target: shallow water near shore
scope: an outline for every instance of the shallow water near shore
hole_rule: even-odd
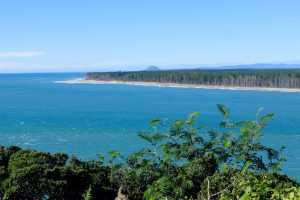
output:
[[[180,119],[185,118],[188,113],[195,111],[200,111],[199,123],[206,124],[207,129],[218,127],[218,122],[222,119],[216,108],[216,104],[223,104],[230,108],[232,114],[235,119],[245,119],[254,118],[256,112],[260,107],[264,107],[266,112],[276,112],[276,118],[265,131],[264,143],[275,147],[286,146],[284,153],[288,160],[284,165],[284,171],[291,176],[300,179],[300,93],[227,90],[210,89],[180,88],[124,85],[110,84],[101,85],[85,84],[60,84],[54,82],[83,77],[83,74],[0,74],[0,144],[7,145],[13,144],[21,147],[53,152],[63,152],[76,155],[83,160],[97,158],[97,154],[105,154],[111,150],[119,150],[128,154],[139,149],[146,144],[138,138],[136,133],[141,130],[150,130],[149,121],[158,118]]]

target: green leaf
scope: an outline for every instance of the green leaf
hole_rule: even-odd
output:
[[[243,166],[242,171],[244,172],[248,170],[249,168],[250,166],[251,168],[252,163],[250,161],[246,162],[247,163]]]
[[[230,113],[229,110],[230,109],[227,109],[224,105],[220,104],[217,104],[217,107],[219,111],[224,117],[228,117]]]
[[[221,121],[220,124],[221,127],[226,127],[227,126],[227,122],[225,121]]]
[[[265,121],[270,119],[274,117],[275,114],[274,113],[270,113],[260,118],[261,121]]]
[[[155,133],[157,134],[154,134],[152,138],[153,138],[153,141],[158,142],[165,139],[169,137],[169,136],[165,134],[161,134]]]
[[[228,164],[226,163],[225,163],[222,165],[221,172],[225,172],[228,168]]]
[[[156,119],[151,121],[150,122],[151,127],[152,126],[156,126],[157,124],[161,122],[161,120],[160,119]]]
[[[91,200],[92,198],[92,189],[90,185],[89,187],[82,196],[84,200]]]
[[[153,142],[153,138],[152,137],[149,133],[141,132],[137,134],[139,135],[138,136],[143,139],[151,143]]]
[[[225,143],[224,141],[224,146],[227,147],[231,147],[232,143],[231,141],[226,141]]]
[[[182,126],[186,125],[186,122],[183,120],[177,120],[173,122],[172,125],[178,128],[182,127]]]
[[[111,151],[107,153],[111,156],[115,156],[120,155],[122,154],[118,151]]]
[[[191,120],[191,119],[200,115],[199,112],[193,112],[188,115],[189,120]]]

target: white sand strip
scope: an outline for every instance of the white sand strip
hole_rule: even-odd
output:
[[[216,89],[237,90],[246,90],[263,91],[267,91],[288,92],[300,92],[300,87],[299,89],[293,88],[279,88],[259,87],[243,87],[223,86],[213,86],[205,85],[185,84],[168,83],[154,82],[137,82],[117,81],[103,81],[91,80],[87,80],[83,78],[77,78],[79,79],[75,79],[64,81],[57,81],[54,83],[74,84],[120,84],[133,85],[146,86],[167,87],[188,88],[210,89]]]

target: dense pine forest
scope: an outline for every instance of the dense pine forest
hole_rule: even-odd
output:
[[[223,200],[256,199],[285,199],[289,200],[300,199],[300,186],[295,180],[281,172],[281,165],[286,159],[280,155],[283,148],[276,150],[261,143],[262,132],[272,118],[274,114],[261,114],[262,110],[259,110],[252,120],[233,121],[229,110],[224,105],[216,105],[224,119],[212,130],[207,130],[203,124],[197,120],[199,114],[195,112],[188,115],[187,119],[170,122],[157,119],[149,122],[154,131],[138,133],[138,136],[149,144],[142,149],[129,155],[125,155],[118,151],[110,151],[106,157],[101,156],[96,160],[82,161],[74,156],[70,157],[63,153],[49,153],[13,146],[5,147],[0,145],[0,199],[7,200],[39,200],[43,199],[54,200],[112,200],[118,196],[117,200],[203,200],[210,200],[219,199]]]
[[[158,71],[145,71],[123,72],[102,72],[104,73],[96,72],[87,74],[86,79],[90,80],[113,81],[147,82],[173,83],[180,84],[190,84],[199,85],[220,86],[243,87],[263,87],[286,88],[300,88],[300,70],[296,69],[289,69],[285,70],[281,69],[257,69],[249,70],[180,70]]]

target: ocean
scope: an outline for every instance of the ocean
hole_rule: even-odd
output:
[[[100,154],[105,155],[112,150],[118,150],[127,154],[140,149],[146,144],[136,135],[140,131],[151,131],[149,120],[166,118],[170,120],[183,119],[190,113],[196,111],[200,112],[199,123],[206,125],[207,129],[219,127],[219,123],[222,118],[216,108],[216,104],[223,104],[230,108],[234,120],[254,119],[256,112],[259,108],[264,107],[264,113],[275,112],[276,116],[267,129],[265,129],[263,142],[275,148],[286,146],[284,153],[288,161],[283,165],[283,171],[300,181],[300,93],[248,91],[184,88],[174,88],[147,86],[75,84],[63,84],[54,82],[84,77],[84,73],[62,74],[0,74],[0,145],[18,145],[24,148],[31,148],[44,151],[57,152],[63,152],[75,155],[83,160],[96,159]]]

